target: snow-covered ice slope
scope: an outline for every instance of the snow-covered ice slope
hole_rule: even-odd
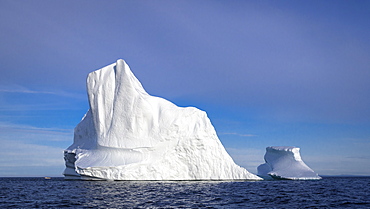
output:
[[[266,163],[260,165],[257,169],[258,175],[264,178],[268,178],[271,177],[277,179],[307,180],[314,179],[321,179],[321,177],[305,164],[302,160],[299,152],[300,148],[287,146],[274,146],[266,148],[266,153],[264,157]]]
[[[215,130],[205,112],[193,107],[178,107],[167,100],[149,95],[144,89],[138,79],[134,76],[129,67],[122,59],[117,62],[89,74],[87,80],[87,89],[90,108],[82,120],[76,127],[74,133],[74,143],[64,151],[66,166],[64,173],[66,179],[101,179],[124,180],[212,180],[245,179],[256,180],[260,178],[235,164],[224,148],[217,136]]]

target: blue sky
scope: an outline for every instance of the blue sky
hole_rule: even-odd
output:
[[[0,176],[60,176],[64,168],[63,150],[73,142],[73,130],[88,109],[88,103],[85,88],[85,80],[88,73],[112,63],[121,58],[127,62],[148,93],[165,98],[180,106],[195,106],[207,112],[224,146],[238,164],[255,173],[257,166],[263,162],[265,147],[277,145],[300,146],[303,160],[318,173],[324,175],[352,174],[357,175],[370,175],[370,1],[364,1],[216,1],[179,1],[42,1],[0,0],[0,142],[2,149],[0,156]]]

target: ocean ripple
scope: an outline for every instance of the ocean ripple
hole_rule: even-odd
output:
[[[370,177],[327,177],[317,181],[291,181],[287,180],[275,181],[66,181],[62,178],[54,178],[47,180],[40,178],[0,178],[0,207],[19,208],[62,208],[66,207],[77,208],[369,208],[370,182]]]

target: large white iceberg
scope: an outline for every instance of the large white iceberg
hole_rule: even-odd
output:
[[[64,173],[66,179],[98,179],[121,180],[217,180],[240,179],[260,180],[258,176],[250,173],[245,169],[235,164],[224,148],[217,136],[215,130],[205,112],[193,107],[181,108],[162,98],[152,96],[148,94],[123,60],[118,60],[117,62],[89,74],[87,80],[87,89],[90,108],[82,120],[76,127],[74,131],[74,143],[64,151],[66,166]]]
[[[321,177],[305,164],[302,160],[299,152],[300,148],[296,147],[286,146],[272,146],[266,148],[266,153],[264,157],[266,163],[260,165],[257,169],[258,175],[266,179],[272,178],[277,179],[305,180],[321,179]]]

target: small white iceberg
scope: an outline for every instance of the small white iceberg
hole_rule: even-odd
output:
[[[266,163],[260,165],[257,169],[259,176],[265,179],[278,179],[301,180],[317,180],[322,178],[305,164],[302,160],[299,152],[300,148],[296,147],[288,146],[271,146],[266,148],[266,153],[264,157]]]

